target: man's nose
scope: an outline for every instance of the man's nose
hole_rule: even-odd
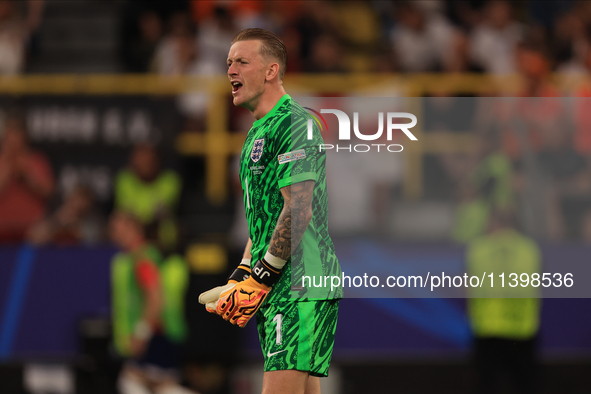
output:
[[[228,69],[228,75],[235,75],[237,74],[236,69],[236,68],[233,63]]]

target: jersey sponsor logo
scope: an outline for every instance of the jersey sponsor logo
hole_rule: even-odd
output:
[[[307,156],[304,149],[294,151],[285,153],[286,154],[280,154],[278,157],[279,164],[282,164],[293,161],[303,159]]]
[[[264,144],[264,138],[260,139],[256,139],[253,144],[253,148],[250,155],[253,162],[256,163],[259,161],[262,156]]]
[[[279,351],[272,353],[271,354],[268,350],[267,357],[269,358],[286,351],[288,350],[286,349]]]

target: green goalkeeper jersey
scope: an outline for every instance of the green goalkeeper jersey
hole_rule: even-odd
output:
[[[247,136],[242,150],[240,164],[240,175],[250,238],[252,242],[252,265],[264,256],[268,248],[276,225],[284,204],[281,188],[303,181],[314,180],[313,203],[313,216],[297,248],[292,250],[291,258],[283,269],[279,279],[270,292],[267,302],[272,303],[293,300],[312,300],[342,298],[342,287],[331,288],[330,280],[320,280],[327,276],[341,276],[341,271],[328,230],[328,209],[326,183],[325,151],[320,149],[323,139],[317,126],[313,123],[312,139],[308,138],[308,119],[312,119],[308,112],[286,94],[278,102],[273,109],[262,118],[255,121]],[[311,278],[302,287],[304,276]]]

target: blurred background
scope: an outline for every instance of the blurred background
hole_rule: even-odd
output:
[[[539,272],[547,262],[588,261],[591,250],[591,96],[591,2],[584,1],[274,1],[1,0],[0,9],[0,393],[116,393],[120,372],[142,356],[121,344],[138,328],[129,323],[145,306],[149,280],[124,270],[137,260],[133,244],[147,245],[150,264],[155,263],[168,318],[163,334],[178,345],[176,382],[196,393],[258,393],[263,364],[254,323],[242,331],[210,315],[197,302],[198,293],[222,283],[239,262],[248,236],[238,174],[237,155],[253,120],[250,112],[233,106],[225,71],[230,41],[241,28],[260,27],[274,31],[285,41],[289,56],[284,87],[293,96],[317,97],[320,108],[330,108],[329,96],[418,97],[416,141],[391,160],[358,173],[363,181],[352,193],[340,181],[352,171],[343,160],[329,170],[329,204],[337,209],[356,206],[355,215],[331,217],[331,233],[341,260],[366,249],[368,237],[384,259],[402,257],[408,262],[444,259],[478,265],[470,256],[476,240],[483,237],[504,254],[489,254],[482,260],[530,258]],[[464,300],[410,299],[346,299],[341,305],[331,377],[324,382],[324,393],[452,393],[499,392],[588,393],[591,389],[591,302],[587,299],[547,299],[528,305],[474,305]],[[501,115],[478,104],[481,97],[529,98],[520,106],[522,127],[504,128],[492,121]],[[138,304],[124,301],[139,296]]]

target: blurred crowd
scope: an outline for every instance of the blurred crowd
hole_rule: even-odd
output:
[[[480,1],[436,1],[284,1],[192,1],[163,4],[158,2],[133,3],[127,8],[125,29],[122,39],[122,58],[128,72],[153,72],[164,74],[224,75],[228,43],[235,33],[246,27],[261,27],[278,32],[288,47],[288,73],[343,73],[366,72],[431,73],[479,73],[491,75],[520,74],[525,82],[519,97],[560,97],[564,95],[549,82],[551,73],[587,76],[591,63],[591,8],[586,1],[547,2],[533,1],[516,3],[502,0]],[[540,226],[534,219],[520,218],[532,228],[531,234],[543,239],[577,238],[591,242],[591,213],[589,175],[591,171],[591,137],[585,115],[585,100],[578,100],[574,112],[567,113],[568,104],[555,102],[544,105],[530,105],[528,119],[544,116],[546,121],[555,125],[567,119],[574,119],[568,127],[550,127],[542,125],[528,125],[528,138],[521,142],[514,131],[496,130],[487,134],[474,132],[475,124],[466,124],[464,131],[472,130],[483,142],[476,145],[470,154],[440,154],[435,163],[445,173],[439,179],[452,184],[459,203],[454,239],[467,242],[471,230],[462,227],[486,223],[482,197],[488,189],[501,188],[498,199],[512,200],[521,213],[529,210],[518,203],[529,198],[528,190],[535,190],[543,196],[543,202],[528,215],[535,217],[545,216],[546,223]],[[180,98],[180,107],[195,121],[187,127],[201,128],[208,100],[206,95],[194,94]],[[532,150],[536,169],[528,168],[524,151]],[[486,174],[491,171],[502,186],[491,187]],[[533,186],[524,179],[531,179],[533,172],[539,173],[542,180]],[[583,87],[574,94],[578,97],[590,97],[591,89]],[[467,169],[480,167],[480,175],[475,175]],[[376,195],[370,199],[385,199]]]
[[[125,72],[155,72],[168,75],[185,73],[204,75],[224,73],[227,44],[236,33],[245,27],[260,27],[275,31],[285,42],[289,52],[288,72],[481,72],[495,74],[517,73],[516,48],[524,41],[543,47],[552,71],[569,74],[585,73],[590,36],[591,8],[588,2],[575,0],[555,2],[533,0],[516,3],[502,0],[344,1],[289,1],[249,0],[235,1],[193,0],[152,1],[122,1],[120,58]],[[11,1],[1,0],[0,9],[0,74],[13,74],[25,71],[27,57],[38,43],[38,30],[43,17],[44,0]]]
[[[481,72],[495,74],[509,74],[517,72],[516,50],[520,43],[529,42],[545,48],[551,69],[561,73],[585,73],[590,34],[591,7],[584,1],[566,1],[558,2],[530,1],[517,3],[502,0],[482,1],[433,0],[429,1],[297,1],[282,2],[257,0],[241,1],[207,1],[154,2],[130,3],[126,15],[121,53],[127,71],[172,74],[191,73],[203,75],[224,73],[227,44],[235,33],[246,27],[261,27],[277,32],[285,42],[289,53],[288,72]]]
[[[107,236],[105,212],[98,205],[92,188],[83,182],[72,186],[61,195],[56,191],[56,183],[51,164],[45,155],[31,146],[28,141],[25,120],[19,114],[10,114],[5,121],[3,136],[0,145],[0,243],[17,243],[27,240],[36,245],[55,244],[61,245],[94,244],[106,241]],[[117,173],[114,184],[113,209],[131,213],[144,225],[147,237],[166,253],[176,248],[177,236],[175,212],[180,196],[182,185],[179,175],[174,171],[161,168],[157,148],[151,145],[140,143],[131,149],[128,166]]]
[[[469,152],[426,154],[424,167],[425,199],[455,200],[457,209],[452,238],[463,243],[484,231],[487,210],[511,203],[522,214],[521,222],[531,229],[528,233],[542,239],[578,239],[591,243],[591,127],[586,104],[591,92],[587,84],[577,89],[572,102],[557,99],[566,95],[550,83],[553,74],[588,75],[591,67],[591,5],[585,1],[544,2],[534,1],[515,3],[501,0],[479,1],[296,1],[282,2],[257,0],[241,1],[167,1],[121,2],[120,61],[125,72],[165,74],[224,75],[228,45],[234,35],[243,28],[257,26],[278,32],[288,48],[288,73],[323,73],[386,72],[409,73],[480,73],[493,75],[518,74],[524,83],[517,95],[525,100],[519,108],[525,129],[524,134],[485,119],[500,119],[495,111],[473,116],[479,110],[452,91],[425,100],[425,133],[458,132],[477,138]],[[0,241],[29,240],[38,244],[75,241],[94,242],[105,239],[105,218],[97,208],[91,190],[82,184],[57,197],[55,181],[49,161],[27,144],[25,119],[7,118],[0,154]],[[173,250],[179,236],[175,218],[183,182],[177,173],[160,169],[158,153],[154,146],[136,146],[130,154],[129,165],[114,178],[113,207],[131,211],[147,226],[148,236],[166,250]],[[42,21],[44,1],[13,2],[0,0],[0,73],[11,74],[25,70],[27,54],[34,48]],[[375,213],[365,216],[378,218],[377,229],[388,225],[392,191],[402,183],[402,162],[391,164],[399,170],[384,175],[366,188]],[[190,93],[178,98],[179,109],[188,119],[184,130],[203,130],[209,98],[206,93]],[[545,102],[527,101],[527,97],[545,97]]]
[[[518,71],[517,48],[525,42],[542,47],[550,69],[559,73],[572,74],[585,74],[591,36],[591,6],[585,1],[550,2],[535,0],[516,3],[502,0],[348,1],[297,1],[282,2],[263,0],[225,1],[207,0],[179,0],[163,2],[151,0],[140,2],[131,1],[123,2],[120,29],[120,58],[124,72],[154,72],[166,75],[181,74],[213,75],[224,74],[228,43],[237,32],[246,27],[262,27],[278,33],[286,44],[289,53],[288,72],[402,72],[409,73],[432,72],[475,72],[495,74],[510,74]],[[38,31],[43,16],[44,0],[13,1],[1,0],[0,8],[0,74],[13,74],[25,71],[27,55],[36,44]]]

